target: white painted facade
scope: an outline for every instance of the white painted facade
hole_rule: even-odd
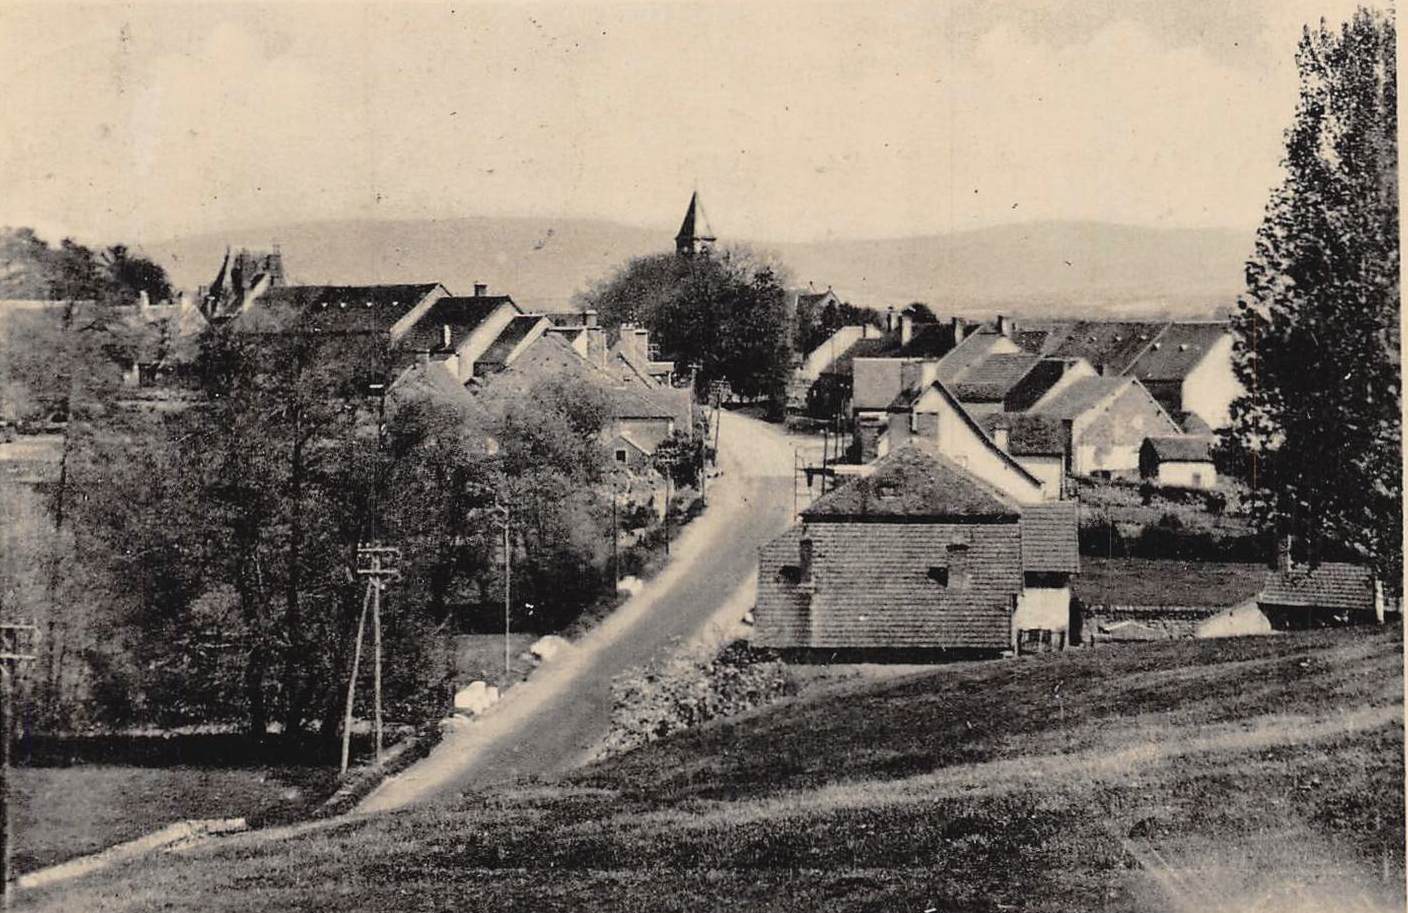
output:
[[[459,380],[463,383],[468,382],[473,376],[474,364],[494,342],[510,321],[522,313],[517,306],[509,302],[504,302],[479,323],[464,339],[456,350],[452,365]]]
[[[937,383],[929,387],[914,404],[912,426],[919,437],[935,442],[939,451],[960,466],[1020,504],[1033,504],[1047,499],[1042,483],[1001,450],[962,412],[962,408]]]
[[[801,376],[810,381],[815,381],[860,339],[877,337],[881,334],[878,328],[868,325],[861,326],[845,326],[840,328],[807,355],[798,371]]]
[[[1176,487],[1206,489],[1216,488],[1217,476],[1215,467],[1212,463],[1203,461],[1168,461],[1159,463],[1158,478],[1159,485]]]
[[[1027,587],[1019,594],[1012,624],[1015,631],[1038,629],[1057,631],[1069,631],[1071,595],[1069,587]]]
[[[1236,377],[1232,367],[1233,337],[1227,332],[1208,351],[1201,360],[1185,377],[1182,384],[1181,401],[1184,410],[1196,414],[1215,430],[1230,426],[1230,404],[1246,391]]]

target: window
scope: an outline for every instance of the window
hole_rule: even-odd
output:
[[[947,587],[949,582],[949,571],[947,567],[931,566],[928,570],[928,578],[942,587]]]
[[[628,454],[626,448],[618,448],[615,452],[615,458],[618,463],[626,464]]]
[[[801,581],[802,575],[801,568],[796,565],[784,565],[779,569],[778,574],[779,580],[790,585],[798,585]]]

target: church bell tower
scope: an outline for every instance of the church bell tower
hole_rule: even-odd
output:
[[[675,240],[677,254],[681,256],[692,256],[710,251],[716,239],[709,225],[696,189],[692,195],[683,221]]]

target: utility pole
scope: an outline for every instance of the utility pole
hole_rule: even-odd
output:
[[[12,832],[10,812],[10,759],[13,736],[13,716],[12,703],[13,681],[17,663],[35,660],[33,650],[38,628],[32,624],[0,623],[0,905],[8,909],[11,899],[11,852]]]
[[[510,625],[511,621],[511,552],[510,529],[510,511],[506,504],[497,504],[492,510],[498,518],[503,530],[504,572],[505,576],[504,597],[504,654],[505,688],[507,688],[511,669]]]
[[[381,685],[382,651],[380,615],[381,611],[381,594],[392,581],[400,578],[398,565],[401,557],[399,549],[370,543],[359,545],[357,551],[359,562],[357,574],[368,578],[367,589],[359,622],[345,712],[343,740],[340,771],[345,775],[349,765],[351,728],[357,679],[366,620],[370,608],[373,631],[374,666],[374,711],[375,761],[378,766],[382,763],[384,740]]]

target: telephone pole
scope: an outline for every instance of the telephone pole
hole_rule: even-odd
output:
[[[399,563],[401,556],[399,549],[370,543],[359,545],[357,551],[359,563],[357,574],[368,578],[367,589],[359,622],[346,704],[340,770],[344,775],[349,767],[350,741],[356,688],[366,621],[370,610],[373,632],[374,668],[373,672],[375,761],[379,766],[382,762],[384,738],[381,678],[382,665],[381,614],[381,595],[391,582],[400,578]]]
[[[8,909],[11,899],[11,854],[12,832],[10,810],[10,759],[13,736],[13,715],[12,704],[13,680],[18,663],[35,660],[34,643],[37,637],[37,627],[32,624],[0,623],[0,905]]]
[[[507,688],[511,671],[511,646],[510,639],[511,617],[511,562],[510,511],[507,505],[499,503],[492,510],[502,527],[503,535],[503,553],[505,582],[504,587],[504,652],[505,688]]]

